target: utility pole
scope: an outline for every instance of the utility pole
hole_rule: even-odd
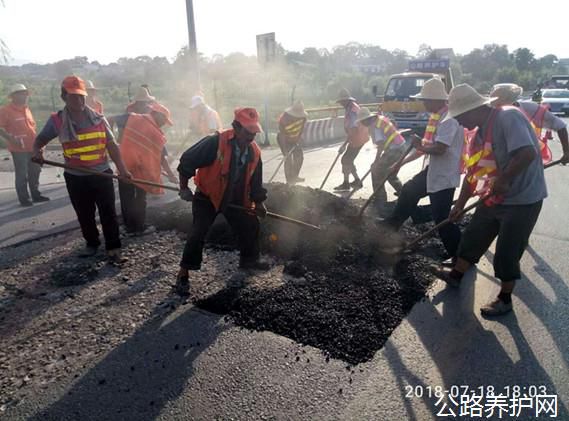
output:
[[[200,90],[201,83],[200,81],[199,62],[198,58],[196,37],[193,7],[193,0],[186,0],[187,17],[189,41],[189,46],[188,50],[189,56],[189,68],[192,92],[191,95],[193,95]]]

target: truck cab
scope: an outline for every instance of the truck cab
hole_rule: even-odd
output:
[[[379,110],[396,123],[399,129],[411,129],[419,135],[423,135],[426,126],[430,115],[424,107],[423,102],[411,97],[418,94],[426,81],[432,78],[439,78],[443,81],[448,93],[454,85],[450,64],[448,59],[430,59],[428,60],[410,60],[407,72],[392,75],[389,80]]]

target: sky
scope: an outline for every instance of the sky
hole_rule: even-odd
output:
[[[389,50],[402,49],[413,55],[423,43],[435,48],[452,48],[458,53],[465,54],[488,43],[507,44],[510,51],[520,47],[527,47],[538,57],[551,53],[561,58],[569,58],[567,23],[569,12],[569,0],[548,0],[546,11],[532,14],[519,0],[479,0],[475,1],[453,0],[426,1],[414,0],[397,1],[363,0],[342,1],[310,0],[193,0],[198,50],[207,56],[240,52],[250,55],[256,55],[256,34],[275,32],[277,41],[287,50],[300,51],[307,47],[328,48],[353,41],[377,45]],[[4,7],[0,6],[0,37],[10,48],[13,65],[28,62],[47,63],[78,56],[87,56],[90,61],[96,60],[104,64],[115,61],[120,57],[161,56],[173,59],[180,48],[188,43],[186,0],[3,0]]]

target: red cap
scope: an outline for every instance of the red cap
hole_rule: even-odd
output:
[[[236,108],[234,112],[234,120],[240,123],[244,128],[253,133],[258,133],[263,131],[259,122],[260,118],[258,113],[255,108]]]
[[[173,123],[171,119],[171,115],[169,110],[164,106],[156,102],[148,102],[147,105],[151,110],[162,114],[166,117],[167,121],[167,123],[171,126],[173,126]]]
[[[67,76],[63,81],[61,87],[69,94],[76,94],[80,95],[87,96],[86,86],[84,81],[80,78],[76,76]]]

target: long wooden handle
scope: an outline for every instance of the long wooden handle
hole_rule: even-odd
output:
[[[553,161],[544,165],[544,169],[546,169],[556,165],[561,164],[562,160],[560,158],[559,160]]]
[[[168,190],[175,191],[179,191],[178,187],[175,187],[140,179],[129,178],[110,173],[107,173],[89,169],[88,168],[74,167],[61,163],[53,161],[47,160],[40,160],[32,157],[32,161],[39,164],[47,164],[53,166],[80,172],[84,173],[103,177],[116,179],[123,182],[131,184],[140,184],[163,188]]]
[[[319,190],[322,190],[333,169],[337,162],[339,158],[342,153],[338,152],[334,160],[325,177],[320,187],[319,186]],[[348,143],[348,139],[346,139],[340,148],[340,150]]]
[[[103,177],[116,179],[131,184],[143,184],[162,188],[173,191],[180,192],[178,187],[169,186],[147,181],[146,180],[134,179],[123,177],[113,174],[101,172],[85,168],[78,168],[69,166],[58,162],[46,160],[39,160],[33,157],[31,161],[41,164],[46,164],[57,167],[79,171],[85,173]],[[267,216],[315,230],[320,230],[320,227],[281,215],[270,212],[267,212]],[[245,207],[233,204],[228,204],[229,207],[249,212],[254,211],[254,209],[250,209]]]
[[[410,249],[416,244],[428,237],[434,232],[442,227],[447,225],[453,221],[449,218],[447,218],[427,231],[416,238],[405,246],[406,249]],[[484,196],[465,208],[457,215],[457,219],[458,219],[471,210],[479,206],[485,202],[490,196]]]
[[[268,182],[271,183],[277,174],[282,165],[287,161],[293,152],[299,145],[298,142],[283,158],[278,165]]]
[[[294,224],[315,230],[321,231],[320,227],[298,220],[268,211],[266,216],[286,222]],[[249,208],[234,204],[229,204],[228,207],[235,209],[241,210],[250,213],[257,213],[254,208]]]
[[[452,222],[450,218],[447,218],[429,230],[422,234],[412,241],[405,246],[406,249],[409,249],[424,239],[428,237],[434,232],[440,228],[447,225]],[[490,195],[486,195],[470,205],[465,208],[457,215],[457,220],[471,210],[477,207],[490,197]],[[544,165],[544,169],[552,167],[561,163],[561,160],[556,160]]]
[[[376,196],[383,186],[389,177],[396,173],[396,171],[401,164],[414,147],[411,141],[404,153],[393,166],[394,169],[388,172],[378,185],[378,186],[359,211],[358,218],[361,218],[366,209]]]

